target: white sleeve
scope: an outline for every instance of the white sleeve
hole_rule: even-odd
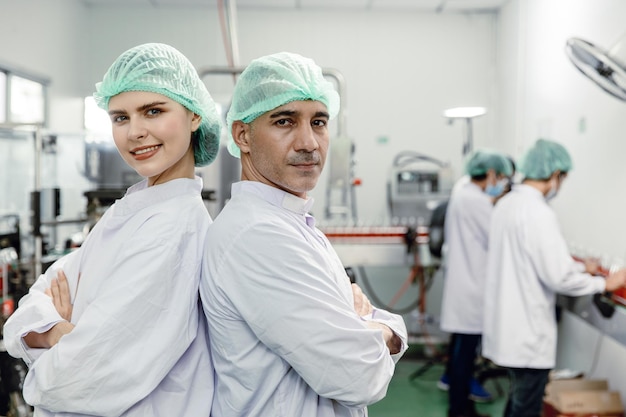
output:
[[[111,273],[98,288],[98,297],[87,306],[72,332],[61,338],[58,344],[43,354],[33,363],[25,381],[24,397],[32,405],[54,412],[80,413],[105,417],[119,415],[152,392],[174,366],[196,336],[198,319],[196,301],[198,296],[199,262],[189,262],[186,253],[193,253],[192,259],[196,259],[197,248],[180,246],[187,240],[195,243],[194,239],[185,239],[168,232],[162,238],[152,239],[141,233],[125,242],[120,252],[124,256],[111,266]]]
[[[36,281],[31,287],[28,294],[21,299],[16,310],[9,318],[3,327],[3,337],[7,351],[11,356],[23,359],[29,366],[43,353],[48,349],[31,348],[24,343],[23,337],[32,332],[44,333],[56,324],[64,320],[57,311],[50,297],[44,293],[50,286],[51,280],[56,277],[57,272],[60,268],[65,271],[77,269],[80,258],[80,248],[56,261]],[[77,287],[74,277],[78,275],[68,271],[67,276],[70,289]]]
[[[482,243],[485,250],[488,249],[489,236],[490,230],[491,220],[494,206],[490,199],[485,199],[474,202],[476,208],[473,212],[474,220],[476,223],[476,232],[480,238],[480,242]]]
[[[294,236],[293,230],[285,230],[275,225],[264,225],[245,232],[245,238],[237,239],[236,256],[228,256],[217,270],[222,289],[232,304],[263,344],[289,363],[304,380],[318,395],[335,400],[349,407],[363,407],[383,398],[394,371],[394,362],[379,330],[370,329],[356,313],[350,299],[352,294],[350,285],[344,271],[331,265],[329,261],[332,257],[312,249],[310,244]],[[400,324],[394,323],[394,330],[405,333]]]
[[[532,256],[537,273],[542,282],[554,292],[572,296],[577,296],[601,292],[605,290],[605,279],[601,277],[595,277],[585,272],[580,263],[575,261],[570,254],[566,242],[561,234],[557,219],[553,212],[544,212],[542,216],[537,216],[535,220],[530,226],[528,233],[529,240],[528,249]]]
[[[401,340],[401,348],[399,352],[391,355],[392,358],[396,364],[408,348],[408,334],[404,320],[400,315],[392,313],[382,309],[374,308],[372,314],[363,318],[365,319],[383,324],[390,328]]]

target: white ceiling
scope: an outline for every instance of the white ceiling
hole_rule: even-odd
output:
[[[498,9],[509,0],[231,0],[238,9],[313,9],[329,9],[378,10],[408,10],[430,12],[475,12],[494,11]],[[84,4],[97,6],[112,5],[141,5],[154,8],[178,6],[203,6],[216,7],[219,0],[81,0]],[[224,0],[224,4],[228,4],[228,0]]]

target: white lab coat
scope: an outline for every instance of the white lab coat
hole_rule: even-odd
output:
[[[213,415],[224,417],[367,417],[366,406],[383,398],[394,372],[395,364],[407,348],[407,331],[401,316],[377,309],[368,317],[360,317],[355,313],[352,289],[342,263],[328,240],[314,225],[314,219],[307,213],[313,202],[258,182],[244,181],[232,185],[232,197],[209,230],[207,237],[210,245],[203,263],[203,277],[200,289],[204,307],[209,323],[213,356],[217,376]],[[402,340],[402,351],[391,356],[379,330],[368,329],[364,321],[375,321],[388,325]]]
[[[29,367],[23,390],[26,401],[35,407],[38,416],[134,416],[208,416],[212,401],[213,373],[204,317],[198,302],[198,289],[205,236],[211,220],[201,198],[202,180],[198,178],[175,180],[149,188],[144,181],[130,188],[125,197],[114,204],[96,225],[80,248],[55,263],[35,283],[4,327],[5,344],[9,353],[26,361]],[[59,267],[63,269],[69,281],[73,304],[72,322],[76,327],[51,349],[31,349],[24,343],[22,337],[32,331],[43,332],[62,320],[45,292]]]
[[[454,196],[461,189],[467,184],[471,182],[471,177],[466,174],[462,176],[455,182],[451,191],[451,196]]]
[[[459,186],[458,190],[453,193],[448,206],[445,223],[445,239],[447,243],[447,252],[445,276],[442,304],[441,327],[445,332],[468,334],[481,334],[483,326],[483,303],[490,221],[493,208],[492,199],[477,185],[471,182],[467,182]]]
[[[605,290],[605,280],[600,277],[594,277],[584,272],[584,265],[573,260],[561,233],[555,213],[538,190],[522,183],[496,204],[492,218],[487,271],[487,284],[485,298],[485,321],[482,344],[484,356],[501,366],[518,368],[549,369],[555,367],[557,328],[555,313],[556,293],[577,296]]]

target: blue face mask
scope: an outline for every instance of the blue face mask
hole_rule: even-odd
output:
[[[492,197],[497,197],[501,195],[502,194],[507,183],[507,179],[503,179],[498,181],[497,181],[495,185],[491,185],[489,184],[486,186],[485,193]]]

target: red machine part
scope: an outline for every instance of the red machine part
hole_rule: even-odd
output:
[[[612,292],[611,299],[616,303],[621,305],[626,306],[626,288],[622,287]],[[610,273],[609,269],[603,266],[600,266],[597,274],[606,278]],[[580,262],[584,262],[584,259],[576,256],[572,256],[575,261]]]

